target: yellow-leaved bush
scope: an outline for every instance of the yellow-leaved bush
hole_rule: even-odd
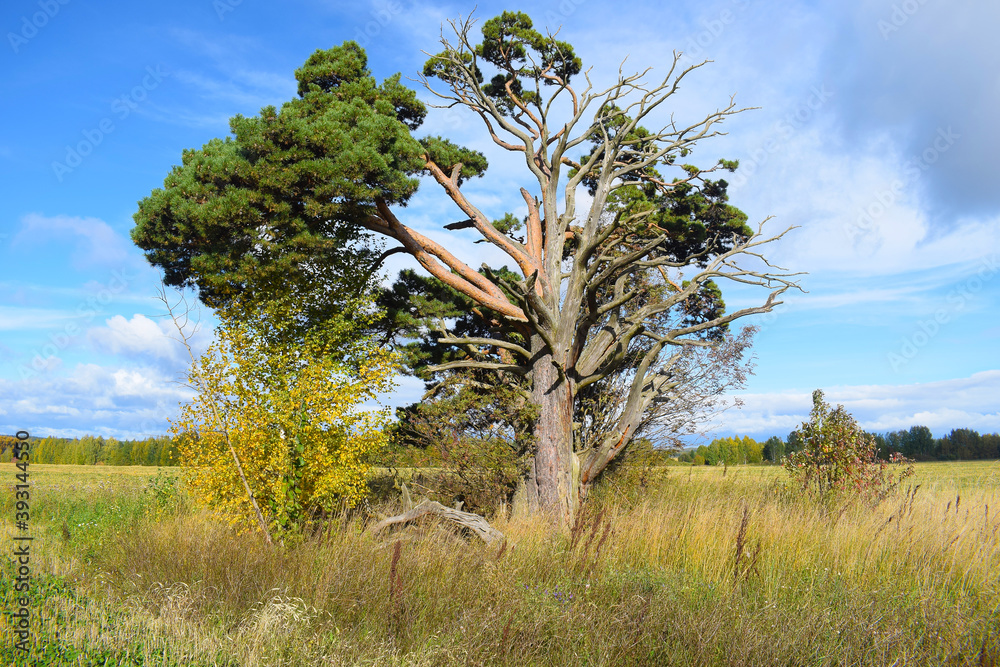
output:
[[[264,305],[237,303],[219,315],[216,340],[192,365],[187,378],[198,394],[182,411],[172,430],[179,439],[178,454],[194,499],[226,517],[234,525],[247,529],[257,522],[254,499],[269,530],[297,528],[310,518],[327,513],[342,502],[352,506],[363,497],[373,456],[387,445],[388,409],[364,409],[381,393],[391,388],[396,366],[395,356],[360,333],[365,318],[357,314],[372,311],[369,301],[351,304],[352,319],[335,318],[302,333],[302,312],[289,300]]]

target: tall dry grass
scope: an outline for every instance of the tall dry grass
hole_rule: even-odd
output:
[[[654,665],[664,664],[745,665],[996,665],[1000,656],[1000,500],[997,485],[984,477],[956,482],[919,475],[910,490],[874,508],[848,501],[816,503],[784,487],[771,470],[730,468],[727,472],[673,468],[638,487],[627,480],[606,485],[593,495],[572,532],[558,533],[539,520],[496,518],[494,524],[509,537],[505,545],[490,547],[466,541],[431,522],[378,540],[365,532],[361,519],[346,519],[293,548],[271,547],[253,535],[235,535],[207,515],[183,509],[155,521],[136,521],[105,533],[116,547],[96,551],[74,570],[75,594],[59,593],[46,603],[50,621],[63,624],[60,641],[117,656],[143,656],[138,664],[307,665],[311,664]]]

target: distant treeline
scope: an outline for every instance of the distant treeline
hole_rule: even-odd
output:
[[[886,456],[892,452],[899,452],[908,457],[919,461],[932,460],[959,460],[1000,459],[1000,434],[994,433],[980,435],[977,431],[969,429],[955,429],[942,438],[933,438],[930,429],[925,426],[913,426],[907,431],[898,431],[874,436],[881,452]]]
[[[31,439],[30,462],[35,463],[124,466],[128,465],[169,466],[177,465],[176,450],[173,440],[168,435],[138,440],[119,440],[112,438],[85,436],[79,439],[48,437]],[[12,447],[3,447],[8,443],[13,444],[13,438],[8,436],[0,436],[0,449],[4,450],[0,456],[0,461],[8,462],[12,460]]]
[[[875,440],[881,457],[887,460],[894,451],[916,461],[930,461],[1000,459],[1000,434],[980,434],[972,429],[955,429],[942,438],[934,438],[929,428],[925,426],[914,426],[909,429],[882,434],[870,434]],[[678,457],[682,461],[708,465],[772,462],[777,464],[787,455],[802,448],[797,432],[793,431],[785,440],[775,435],[760,444],[747,436],[714,439],[711,443],[683,453]]]
[[[719,465],[724,463],[730,465],[749,463],[778,462],[786,454],[784,441],[775,436],[762,443],[756,441],[748,436],[735,437],[717,438],[708,445],[701,445],[695,450],[690,450],[683,453],[678,457],[680,461],[693,463],[697,465]]]
[[[78,439],[49,437],[31,439],[31,463],[91,465],[122,465],[171,466],[178,465],[174,441],[168,435],[139,440],[119,440],[112,438],[85,436]],[[880,455],[887,460],[894,451],[916,461],[1000,459],[1000,434],[980,434],[972,429],[955,429],[942,438],[934,438],[927,426],[914,426],[909,429],[882,434],[870,434],[876,441]],[[797,433],[793,431],[784,439],[774,436],[760,443],[748,436],[720,438],[679,455],[679,460],[700,465],[733,465],[747,463],[780,463],[785,456],[801,448]],[[0,462],[12,461],[12,445],[17,441],[11,436],[0,435]],[[670,456],[669,452],[661,450],[663,456]]]

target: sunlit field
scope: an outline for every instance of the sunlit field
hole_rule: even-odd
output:
[[[374,501],[368,510],[345,514],[299,544],[270,547],[255,535],[238,535],[189,505],[172,469],[32,465],[32,652],[24,664],[111,665],[662,665],[996,665],[1000,657],[1000,462],[920,463],[906,490],[875,507],[849,502],[816,503],[787,487],[784,470],[776,466],[672,467],[625,471],[594,493],[575,532],[555,535],[543,522],[495,517],[492,523],[509,537],[506,545],[489,547],[458,537],[432,522],[376,538],[364,530],[371,521],[400,511],[392,501]],[[5,493],[0,508],[0,531],[7,546],[14,531],[13,493]],[[12,567],[6,558],[2,603],[8,611],[14,604]],[[3,627],[0,665],[16,661],[8,627]],[[15,484],[13,464],[0,466],[4,486]]]

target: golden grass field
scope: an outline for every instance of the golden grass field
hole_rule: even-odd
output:
[[[658,468],[642,487],[627,473],[599,488],[585,510],[586,521],[575,536],[559,533],[540,520],[496,517],[493,524],[509,537],[502,549],[467,542],[430,523],[379,539],[367,533],[363,514],[342,517],[321,534],[292,545],[270,547],[255,535],[238,535],[188,503],[172,481],[177,469],[31,465],[35,627],[29,664],[120,665],[997,665],[1000,658],[1000,462],[919,463],[907,490],[873,508],[858,502],[816,503],[786,486],[784,470],[775,466]],[[8,493],[0,501],[0,533],[7,545],[14,530],[12,501]],[[0,465],[0,486],[14,484],[12,464]],[[0,661],[16,658],[4,627]],[[400,510],[389,504],[371,508],[377,518]],[[13,600],[5,571],[4,605]]]

